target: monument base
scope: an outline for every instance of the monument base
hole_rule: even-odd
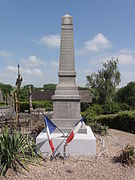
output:
[[[89,126],[85,126],[87,127],[87,133],[85,134],[76,134],[74,138],[66,147],[66,154],[77,155],[92,155],[92,156],[96,155],[96,139],[90,127]],[[51,149],[49,145],[47,136],[45,128],[37,137],[36,140],[36,145],[40,150],[43,155],[47,153],[52,153]],[[53,143],[55,148],[62,142],[63,141],[63,143],[61,145],[58,150],[58,152],[63,153],[65,141],[62,140],[66,139],[64,137],[63,138],[61,133],[52,133],[51,135]]]

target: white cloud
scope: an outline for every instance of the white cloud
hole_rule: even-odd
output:
[[[32,67],[43,66],[47,66],[47,63],[45,61],[38,58],[34,55],[33,55],[31,56],[30,56],[26,59],[22,59],[21,61],[24,65]]]
[[[37,68],[33,69],[27,68],[20,68],[20,73],[21,71],[22,76],[25,75],[39,76],[43,76],[44,74],[41,70]],[[10,66],[12,65],[6,67],[7,73],[12,74],[17,74],[18,70],[16,66]]]
[[[82,56],[84,56],[87,52],[85,48],[81,49],[75,49],[75,55]]]
[[[135,81],[135,72],[129,71],[127,71],[123,72],[125,71],[121,72],[122,82],[121,80],[120,87],[127,85],[127,83],[132,82],[130,81]]]
[[[42,43],[48,46],[49,47],[59,47],[60,45],[60,36],[58,35],[47,35],[49,36],[45,36],[41,37],[40,42],[41,43]]]
[[[0,57],[6,57],[4,58],[12,56],[12,53],[8,51],[4,50],[0,50]]]
[[[134,57],[130,54],[122,54],[118,55],[118,57],[120,64],[135,64],[135,57]]]
[[[14,66],[10,65],[6,67],[6,69],[8,72],[9,73],[16,73],[17,75],[17,71],[18,71],[16,66]]]
[[[133,51],[126,49],[122,49],[118,52],[119,53],[115,55],[118,57],[120,64],[126,64],[130,65],[131,64],[135,64],[135,56]]]
[[[80,70],[81,73],[86,75],[90,75],[92,73],[92,69],[88,68],[90,69],[84,69]]]
[[[127,49],[121,49],[118,51],[113,53],[109,53],[98,55],[95,57],[90,59],[89,62],[91,64],[98,64],[103,62],[107,62],[106,61],[111,59],[112,58],[117,59],[118,57],[119,63],[120,64],[127,65],[131,65],[135,64],[135,52],[133,50]]]
[[[21,69],[20,69],[22,73],[22,74],[34,76],[43,76],[44,73],[39,69],[38,68],[34,69],[26,68],[27,69],[23,68]]]
[[[85,48],[89,51],[94,52],[99,52],[105,49],[107,49],[111,47],[111,43],[110,42],[102,33],[98,33],[94,38],[84,43],[85,44]]]
[[[57,61],[51,61],[50,64],[51,67],[58,68],[59,64],[59,62]]]
[[[86,76],[90,75],[92,73],[92,69],[89,68],[87,69],[88,68],[84,69],[80,68],[82,69],[77,69],[77,75],[76,80],[78,85],[81,86],[85,86],[86,84]]]

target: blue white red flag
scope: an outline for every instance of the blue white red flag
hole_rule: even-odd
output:
[[[72,140],[76,134],[77,134],[79,130],[82,126],[83,124],[84,118],[82,118],[75,126],[74,128],[67,138],[66,141],[65,145],[72,141]]]
[[[51,133],[57,128],[55,124],[46,116],[45,117],[45,121],[46,131],[48,139],[52,152],[54,153],[55,151],[51,136]]]

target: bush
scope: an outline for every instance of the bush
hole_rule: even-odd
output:
[[[53,110],[53,106],[52,101],[33,101],[32,104],[33,104],[33,108],[36,109],[41,108],[45,108],[46,111],[52,111]]]
[[[123,111],[129,111],[130,110],[130,106],[126,103],[120,103],[119,106],[120,106],[120,110]]]
[[[94,123],[90,123],[89,125],[94,133],[101,135],[107,135],[108,133],[108,126],[104,125],[101,125],[101,123],[93,122]]]
[[[34,101],[32,102],[33,108],[33,109],[44,108],[45,108],[46,111],[52,111],[53,108],[52,101]],[[29,102],[20,102],[20,112],[24,112],[25,110],[29,110]]]
[[[91,122],[92,123],[95,116],[99,115],[103,113],[103,110],[100,105],[94,104],[90,106],[83,112],[82,111],[82,116],[85,117],[85,121],[86,123],[90,123]]]
[[[103,125],[100,124],[102,123],[98,123],[95,121],[95,117],[98,115],[102,114],[103,112],[103,110],[100,105],[96,104],[94,104],[90,106],[83,112],[82,111],[82,116],[85,117],[85,121],[87,125],[89,125],[92,129],[94,133],[102,135],[106,135],[108,130],[107,126]]]
[[[103,125],[109,126],[109,128],[112,128],[125,131],[128,132],[135,133],[135,111],[122,111],[124,112],[120,112],[116,114],[108,115],[103,115],[97,116],[92,120],[100,123]]]
[[[90,104],[85,102],[81,102],[81,112],[84,112],[90,105]]]
[[[29,102],[20,102],[20,112],[24,112],[25,110],[29,110]]]
[[[4,101],[0,101],[0,106],[5,106],[5,102]]]
[[[18,131],[15,129],[10,130],[6,127],[7,128],[4,128],[0,137],[0,171],[1,177],[6,172],[8,168],[11,168],[16,171],[20,170],[20,166],[28,170],[27,165],[28,163],[33,161],[34,160],[36,156],[35,152],[36,148],[36,146],[33,140],[28,135],[24,135],[19,131]]]
[[[135,164],[135,145],[133,145],[127,144],[123,150],[122,150],[120,155],[117,157],[115,157],[115,159],[118,163],[119,162],[126,164],[131,165]]]
[[[104,114],[112,114],[116,113],[120,111],[120,107],[118,103],[114,102],[110,102],[108,103],[107,103],[104,105],[102,107],[104,111],[103,115]]]

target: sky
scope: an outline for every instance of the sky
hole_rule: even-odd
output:
[[[60,48],[61,17],[67,13],[73,16],[74,30],[75,61],[77,75],[76,80],[78,86],[85,86],[86,82],[86,76],[91,74],[92,72],[96,72],[102,68],[102,63],[113,58],[119,60],[118,68],[119,68],[121,75],[121,80],[120,87],[124,86],[131,81],[135,81],[135,4],[134,0],[87,0],[11,0],[0,0],[0,82],[4,83],[8,83],[14,86],[17,76],[17,65],[20,64],[20,68],[23,79],[23,85],[32,84],[35,86],[42,86],[47,83],[58,83],[58,71]]]

